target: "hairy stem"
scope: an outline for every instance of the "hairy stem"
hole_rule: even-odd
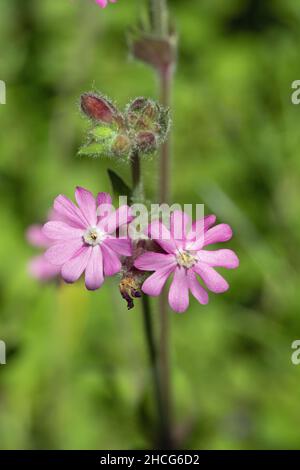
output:
[[[145,335],[147,340],[149,357],[153,382],[153,385],[158,416],[157,417],[158,425],[159,429],[157,446],[161,448],[166,448],[168,441],[167,428],[167,424],[162,396],[158,362],[157,358],[156,347],[154,342],[153,321],[152,323],[151,309],[149,299],[149,297],[143,294],[142,301],[144,324]]]
[[[149,0],[150,10],[150,16],[152,24],[153,33],[159,36],[165,36],[168,32],[168,15],[167,0]]]
[[[172,448],[172,403],[170,365],[170,323],[168,302],[166,289],[164,290],[159,299],[160,321],[160,338],[159,342],[160,346],[160,370],[163,395],[163,404],[166,416],[166,425],[168,437],[168,448]],[[159,167],[159,203],[170,203],[170,137],[162,146]],[[165,69],[160,72],[160,82],[161,102],[166,107],[170,107],[170,99],[172,84],[172,70]]]
[[[162,144],[160,160],[159,177],[159,199],[160,203],[170,203],[170,160],[171,154],[170,135],[163,145]],[[161,102],[165,108],[170,107],[171,101],[171,96],[173,76],[173,67],[169,66],[159,71],[160,94],[160,98]]]
[[[139,154],[137,151],[134,151],[131,157],[131,168],[132,178],[133,192],[140,186],[141,182],[141,168]]]
[[[163,291],[159,299],[160,321],[160,335],[159,342],[160,346],[159,353],[160,376],[163,398],[163,405],[165,413],[165,423],[167,439],[165,444],[168,448],[172,448],[172,401],[171,388],[170,365],[170,328],[169,311],[166,291]],[[170,158],[171,154],[170,141],[170,136],[167,141],[162,145],[159,166],[159,186],[158,190],[160,203],[170,203]],[[150,11],[153,33],[160,37],[167,37],[169,32],[168,19],[168,11],[167,0],[150,0]],[[160,97],[162,105],[167,108],[171,105],[171,95],[174,67],[174,63],[157,70],[160,88]]]
[[[147,295],[143,295],[142,300],[142,306],[145,335],[149,358],[150,367],[152,376],[154,396],[157,410],[157,421],[159,429],[157,446],[164,448],[167,442],[167,419],[166,419],[160,379],[158,359],[154,337],[154,333],[151,309],[149,298]],[[131,161],[131,166],[133,191],[140,190],[142,181],[141,180],[141,169],[139,153],[135,151],[132,156]]]

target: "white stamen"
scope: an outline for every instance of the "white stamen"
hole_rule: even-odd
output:
[[[188,269],[192,267],[196,264],[197,260],[196,254],[187,250],[179,249],[176,254],[176,258],[178,265],[184,267]]]
[[[104,239],[106,238],[106,234],[97,227],[89,227],[86,231],[83,236],[84,242],[89,245],[94,246],[101,244]]]

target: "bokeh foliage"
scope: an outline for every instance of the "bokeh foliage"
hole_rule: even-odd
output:
[[[290,362],[292,340],[300,337],[300,216],[299,107],[291,105],[291,81],[299,79],[300,11],[295,0],[258,0],[169,0],[180,35],[179,61],[174,93],[174,159],[172,169],[174,201],[182,203],[205,203],[207,210],[233,226],[236,238],[229,244],[240,254],[241,269],[225,273],[231,284],[231,291],[221,296],[212,295],[208,306],[202,307],[191,299],[191,308],[183,315],[171,314],[174,399],[176,407],[176,431],[184,446],[192,448],[298,448],[300,441],[300,370]],[[115,98],[122,108],[133,97],[142,95],[156,98],[157,91],[151,70],[129,59],[124,31],[137,20],[142,0],[122,0],[103,11],[90,0],[0,0],[0,78],[7,83],[7,104],[0,107],[1,130],[0,149],[0,261],[0,336],[8,345],[7,365],[0,367],[0,448],[144,448],[151,445],[151,425],[149,418],[150,374],[143,342],[141,313],[138,307],[129,312],[118,295],[115,280],[108,281],[100,291],[89,293],[80,285],[40,285],[26,275],[26,262],[34,252],[26,243],[23,232],[30,223],[43,221],[54,197],[61,192],[72,198],[75,185],[80,185],[95,191],[110,190],[106,170],[111,167],[129,181],[128,168],[113,160],[88,159],[76,156],[87,127],[79,112],[78,99],[82,91],[97,90]],[[156,161],[143,163],[149,197],[155,198]]]

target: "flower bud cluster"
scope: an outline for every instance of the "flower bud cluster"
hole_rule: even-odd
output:
[[[114,158],[130,161],[133,153],[138,152],[140,156],[146,156],[153,155],[166,138],[170,125],[170,112],[154,101],[146,98],[137,98],[127,105],[124,112],[120,112],[112,102],[105,97],[94,93],[86,93],[81,96],[81,111],[92,121],[92,126],[88,132],[88,137],[86,143],[79,149],[79,155],[97,157],[108,156]]]

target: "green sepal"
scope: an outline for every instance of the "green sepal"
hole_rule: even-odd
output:
[[[101,142],[91,142],[81,147],[78,152],[78,155],[82,156],[99,157],[104,157],[108,156],[108,152],[107,150],[108,148],[107,143]]]
[[[116,129],[115,131],[112,127],[106,126],[97,126],[92,129],[89,132],[90,137],[97,142],[105,140],[109,140],[113,139],[116,134]]]

